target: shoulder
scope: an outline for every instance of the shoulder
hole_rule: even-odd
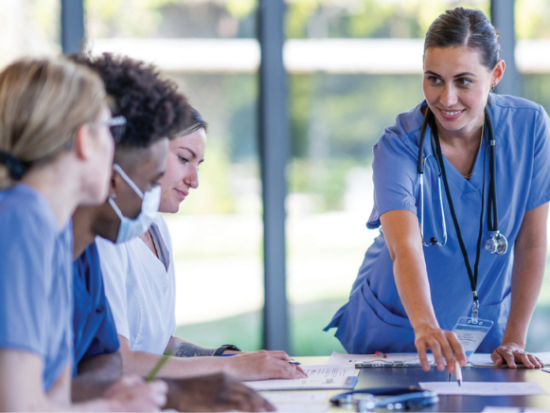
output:
[[[374,147],[375,156],[377,151],[385,151],[389,150],[398,151],[404,151],[414,156],[418,150],[420,130],[421,129],[423,120],[422,107],[426,105],[424,100],[414,108],[398,115],[394,124],[386,128],[383,135]]]
[[[33,189],[25,185],[20,184],[6,190],[0,192],[0,227],[10,235],[10,241],[21,238],[32,241],[31,236],[34,234],[40,235],[42,240],[49,235],[55,237],[59,231],[56,219],[50,206],[43,196]]]
[[[518,118],[525,123],[530,123],[539,119],[542,117],[547,118],[546,112],[541,105],[526,99],[508,95],[500,95],[490,94],[490,101],[496,127],[514,119],[514,126],[519,126],[517,122]]]
[[[524,110],[531,110],[536,112],[540,112],[543,110],[541,105],[524,98],[508,95],[504,95],[490,94],[490,99],[491,105],[499,109]]]

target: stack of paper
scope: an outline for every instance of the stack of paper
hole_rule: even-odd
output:
[[[344,354],[333,352],[327,363],[328,364],[355,365],[359,367],[420,367],[420,360],[417,353],[390,353],[385,356],[387,357],[380,357],[374,354],[369,354],[365,355],[361,354]],[[428,354],[428,360],[430,364],[434,364],[433,354]]]
[[[326,364],[355,364],[359,367],[420,367],[420,361],[417,353],[387,353],[385,359],[374,354],[361,355],[359,354],[343,354],[335,352],[334,351]],[[469,364],[465,367],[495,367],[493,362],[489,353],[474,353],[469,358]],[[546,365],[550,365],[550,352],[531,353],[536,356]],[[433,354],[429,353],[426,355],[431,366],[434,364],[434,359]]]
[[[473,353],[469,358],[469,362],[475,367],[494,367],[494,364],[491,358],[491,354],[485,353]],[[550,365],[550,352],[541,352],[537,353],[530,353],[537,357],[546,365]]]
[[[335,389],[353,389],[357,383],[359,371],[355,369],[355,365],[325,365],[308,365],[301,367],[309,377],[304,379],[286,380],[277,379],[271,380],[245,382],[246,385],[256,390],[312,390]]]

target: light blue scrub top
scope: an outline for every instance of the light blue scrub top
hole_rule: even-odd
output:
[[[500,345],[510,311],[511,297],[511,284],[514,245],[526,211],[550,202],[550,121],[542,106],[520,98],[490,94],[490,98],[496,144],[496,168],[499,229],[508,239],[509,249],[505,255],[490,254],[481,247],[477,287],[480,303],[479,318],[492,320],[495,324],[477,351],[491,352]],[[337,327],[336,336],[349,353],[400,352],[415,352],[414,333],[397,291],[393,273],[393,265],[381,227],[379,235],[367,252],[351,292],[349,302],[339,309],[326,329]],[[380,228],[380,215],[390,210],[408,210],[418,215],[420,190],[417,165],[420,130],[423,119],[421,108],[427,104],[423,102],[415,108],[398,116],[396,124],[387,129],[373,149],[374,207],[366,226],[371,229]],[[423,247],[435,313],[441,328],[451,331],[460,316],[471,316],[473,300],[470,283],[442,183],[442,193],[448,237],[446,246]],[[459,224],[473,271],[478,235],[485,165],[485,204],[482,243],[488,238],[486,214],[489,179],[489,146],[486,131],[470,180],[466,179],[444,158],[445,167]],[[424,238],[435,237],[442,242],[441,216],[437,186],[437,165],[431,157],[426,165],[424,203]],[[429,127],[423,147],[424,157],[432,153]]]
[[[15,349],[35,354],[43,360],[43,389],[46,391],[52,386],[72,360],[72,227],[70,222],[63,230],[59,230],[57,221],[49,204],[42,195],[30,187],[20,184],[0,192],[0,348]]]

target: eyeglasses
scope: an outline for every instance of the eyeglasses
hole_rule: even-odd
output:
[[[97,126],[104,125],[108,126],[112,137],[115,143],[116,144],[120,143],[121,140],[124,135],[126,124],[126,118],[123,116],[117,116],[108,120],[89,123],[89,125],[93,126]]]

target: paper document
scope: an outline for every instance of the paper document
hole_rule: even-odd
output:
[[[466,395],[489,396],[532,395],[547,394],[537,383],[525,382],[463,382],[461,387],[457,382],[420,382],[420,387],[426,390],[433,391],[441,395]]]
[[[316,391],[302,391],[298,392],[266,392],[261,394],[276,407],[278,412],[282,412],[321,413],[326,412],[330,406],[328,402],[328,392]]]
[[[246,385],[256,390],[302,390],[335,389],[353,389],[357,383],[359,371],[355,369],[355,365],[311,365],[301,366],[309,378],[289,380],[277,379],[261,381],[255,381],[245,382]]]
[[[515,407],[502,407],[496,406],[494,407],[490,406],[486,406],[482,411],[482,413],[550,413],[550,410],[546,409],[533,408]]]
[[[469,358],[469,362],[475,367],[495,367],[495,366],[491,358],[491,353],[473,353]],[[530,353],[537,357],[546,365],[550,365],[550,352],[541,352],[537,353]],[[517,365],[522,366],[522,363]]]
[[[387,353],[385,359],[374,354],[344,354],[333,352],[327,363],[328,364],[350,364],[357,365],[359,367],[420,367],[420,360],[417,353]],[[427,354],[428,360],[432,365],[434,362],[433,354]]]

